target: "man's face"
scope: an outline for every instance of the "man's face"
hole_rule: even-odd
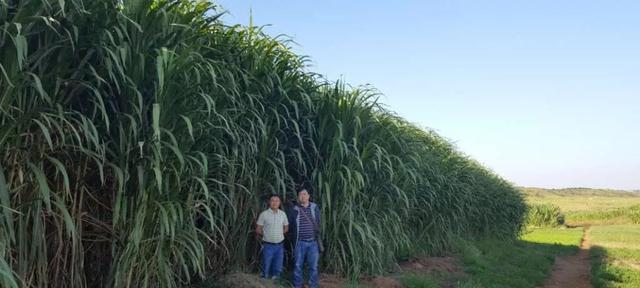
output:
[[[303,204],[307,204],[309,201],[310,196],[308,192],[309,191],[303,190],[298,193],[298,199],[299,203]]]
[[[269,201],[270,207],[272,209],[279,209],[281,202],[279,198],[274,196],[275,197],[271,197]]]

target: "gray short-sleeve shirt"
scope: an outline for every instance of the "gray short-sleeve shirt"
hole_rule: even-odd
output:
[[[284,226],[289,225],[286,213],[281,210],[277,210],[275,213],[272,209],[267,209],[260,214],[257,221],[257,225],[263,226],[263,241],[273,243],[281,243],[284,239]]]

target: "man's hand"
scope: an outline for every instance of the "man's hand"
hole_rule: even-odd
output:
[[[256,231],[255,229],[256,234],[262,236],[263,234],[263,226],[259,225],[256,225]]]

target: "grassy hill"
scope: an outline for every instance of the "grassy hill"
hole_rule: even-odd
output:
[[[629,190],[602,189],[586,188],[580,187],[572,188],[552,189],[532,187],[517,187],[528,197],[550,197],[559,196],[563,197],[580,196],[589,196],[612,197],[640,197],[640,194],[638,190],[629,191]]]

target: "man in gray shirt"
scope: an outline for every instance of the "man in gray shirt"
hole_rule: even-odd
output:
[[[286,214],[280,209],[281,200],[278,195],[272,195],[269,199],[269,208],[261,213],[258,218],[256,228],[256,233],[262,236],[262,270],[261,277],[275,279],[279,278],[282,272],[284,256],[284,247],[283,249],[284,234],[287,233],[289,224]]]

